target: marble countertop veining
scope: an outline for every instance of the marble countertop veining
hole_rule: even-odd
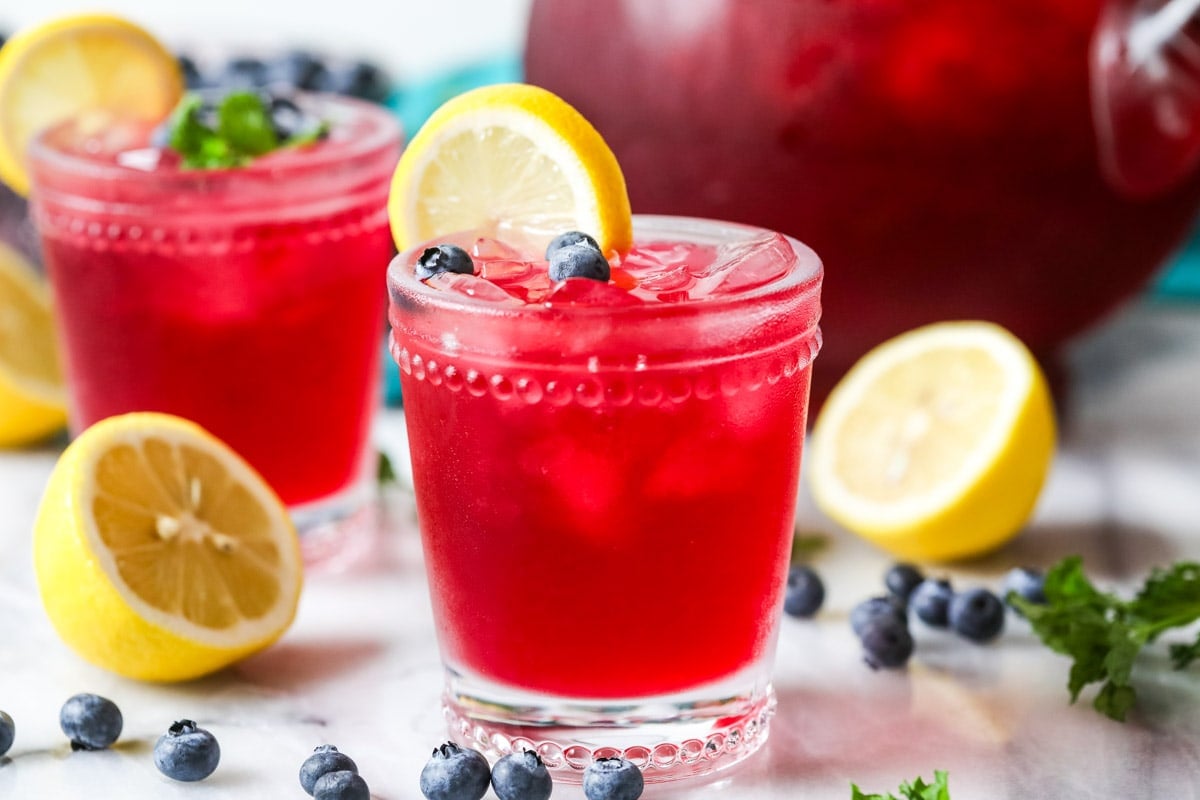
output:
[[[310,574],[295,625],[276,646],[219,674],[179,686],[126,681],[83,663],[60,642],[42,611],[32,573],[29,536],[36,505],[57,451],[47,448],[0,454],[0,706],[17,721],[17,743],[0,764],[0,799],[302,798],[298,766],[316,744],[330,741],[354,757],[378,800],[420,800],[416,779],[432,747],[444,738],[438,702],[441,680],[411,497],[393,489],[382,504],[385,523],[370,557],[342,572]],[[830,590],[822,613],[813,621],[783,620],[776,667],[779,702],[770,740],[759,755],[714,782],[647,789],[647,800],[848,798],[851,779],[868,791],[895,791],[900,781],[946,768],[954,800],[1117,798],[1200,799],[1200,669],[1171,671],[1162,645],[1138,662],[1139,711],[1125,724],[1111,722],[1090,709],[1090,693],[1071,707],[1065,687],[1068,661],[1044,649],[1018,620],[992,645],[978,646],[914,624],[917,652],[906,671],[871,672],[863,663],[845,617],[856,601],[877,591],[889,558],[846,534],[836,534],[817,562]],[[1076,343],[1068,356],[1073,389],[1061,412],[1063,441],[1045,492],[1028,532],[995,555],[946,570],[956,583],[996,586],[1007,567],[1025,563],[1046,565],[1069,553],[1082,553],[1093,576],[1111,586],[1129,589],[1153,566],[1200,554],[1200,306],[1138,306],[1131,307]],[[214,776],[199,784],[178,784],[158,775],[151,758],[152,744],[174,719],[194,718],[219,737],[223,761]],[[66,697],[83,690],[115,699],[125,715],[125,732],[111,752],[72,753],[57,726],[58,710]],[[377,428],[380,446],[403,459],[403,420],[399,412],[387,412]],[[803,528],[831,529],[803,497],[799,522]],[[555,799],[582,799],[578,787],[556,786]]]

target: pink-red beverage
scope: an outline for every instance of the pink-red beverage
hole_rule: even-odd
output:
[[[411,272],[421,248],[398,257],[390,271],[393,352],[400,366],[420,522],[440,644],[449,675],[447,699],[454,734],[479,746],[479,729],[497,733],[512,747],[548,745],[554,766],[577,766],[565,753],[576,745],[591,753],[604,744],[638,755],[650,719],[658,719],[662,759],[649,779],[710,771],[753,751],[761,743],[770,706],[769,674],[793,528],[812,359],[818,349],[820,263],[812,251],[786,237],[740,226],[678,218],[635,217],[635,246],[606,283],[580,278],[552,283],[544,261],[529,259],[492,240],[451,237],[476,253],[474,276],[443,274],[419,284]],[[703,750],[736,732],[742,751]]]
[[[141,410],[168,412],[195,420],[246,457],[290,506],[299,510],[298,524],[339,513],[363,498],[368,431],[376,401],[378,351],[384,318],[383,268],[392,252],[385,210],[388,180],[399,154],[399,129],[386,111],[355,101],[313,96],[306,107],[332,124],[329,138],[310,147],[280,150],[238,169],[190,170],[181,168],[174,153],[145,145],[146,131],[119,125],[106,128],[99,139],[81,136],[73,123],[46,134],[32,151],[33,202],[58,314],[73,428],[78,430],[108,415]]]
[[[731,219],[789,233],[817,249],[828,269],[823,298],[828,324],[818,377],[828,383],[870,347],[904,330],[942,319],[981,318],[1002,323],[1043,356],[1056,346],[1144,284],[1191,227],[1200,195],[1200,179],[1181,161],[1170,184],[1157,180],[1180,148],[1195,147],[1200,136],[1200,107],[1186,58],[1171,50],[1138,72],[1137,80],[1111,80],[1098,45],[1106,8],[1150,12],[1166,4],[1128,0],[843,0],[534,0],[525,59],[527,79],[562,96],[594,123],[621,162],[635,209]],[[1164,72],[1179,72],[1175,96],[1152,95],[1146,85]],[[1195,22],[1177,46],[1180,53],[1194,40]]]

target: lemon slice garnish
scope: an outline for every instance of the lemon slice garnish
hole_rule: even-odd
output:
[[[0,179],[21,196],[29,193],[29,177],[25,164],[26,149],[35,136],[47,128],[88,111],[109,111],[123,118],[156,121],[166,117],[181,97],[184,85],[181,70],[173,55],[148,32],[121,17],[98,14],[64,16],[17,33],[0,50]]]
[[[61,371],[55,346],[51,305],[48,287],[32,266],[16,251],[0,242],[0,446],[12,446],[36,441],[62,428],[66,423],[65,400]]]
[[[44,606],[61,637],[85,659],[126,677],[173,682],[209,673],[266,646],[283,634],[295,616],[302,580],[302,564],[296,532],[281,501],[249,465],[224,444],[190,421],[158,413],[133,413],[105,419],[84,431],[64,452],[52,474],[38,511],[34,533],[35,569]]]
[[[592,125],[564,100],[543,89],[523,84],[504,84],[480,88],[452,98],[435,112],[407,146],[394,175],[389,202],[389,215],[396,244],[402,250],[452,232],[471,230],[540,250],[557,234],[576,229],[592,235],[605,252],[627,252],[632,240],[631,212],[624,179],[614,155]]]
[[[1018,533],[1032,512],[1054,455],[1055,419],[1046,381],[1034,358],[1017,338],[995,324],[977,322],[948,322],[923,327],[894,338],[869,352],[846,374],[828,398],[814,426],[808,470],[815,501],[835,521],[899,557],[921,561],[961,558],[992,550]]]

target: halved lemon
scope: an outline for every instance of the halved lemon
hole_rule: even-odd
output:
[[[192,422],[162,413],[132,413],[102,420],[84,431],[64,452],[54,470],[40,505],[34,529],[34,560],[40,592],[47,613],[63,640],[86,660],[127,677],[156,681],[180,681],[209,673],[269,645],[285,632],[295,616],[302,583],[302,564],[296,532],[281,501],[254,470],[231,449]]]
[[[625,182],[617,160],[595,128],[575,109],[550,91],[524,84],[502,84],[480,88],[455,97],[436,110],[406,148],[393,177],[388,212],[396,244],[402,250],[446,234],[471,229],[540,251],[556,235],[575,229],[592,235],[606,253],[628,251],[632,241],[631,213]]]
[[[128,20],[107,14],[81,14],[58,18],[17,33],[0,50],[0,179],[20,195],[28,194],[29,178],[24,161],[27,146],[39,132],[87,111],[109,111],[128,119],[155,121],[165,118],[180,100],[184,86],[181,70],[175,58],[152,35]]]
[[[835,521],[899,557],[920,561],[939,561],[973,556],[991,550],[1018,534],[1032,512],[1051,463],[1055,441],[1055,419],[1046,380],[1032,355],[1015,336],[998,326],[983,322],[946,322],[919,328],[894,338],[869,352],[845,375],[828,398],[814,426],[808,472],[816,504]]]
[[[0,241],[0,447],[9,447],[37,441],[61,429],[66,423],[65,397],[60,366],[55,345],[49,288],[30,264],[16,251]]]

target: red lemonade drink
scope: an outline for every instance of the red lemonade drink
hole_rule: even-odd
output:
[[[244,455],[293,509],[300,529],[356,508],[365,497],[368,432],[377,395],[377,360],[385,307],[382,266],[393,252],[385,209],[387,182],[399,154],[400,133],[388,112],[359,101],[312,95],[298,99],[304,111],[329,123],[329,136],[311,145],[277,150],[240,167],[213,169],[185,169],[174,151],[150,145],[147,128],[113,123],[85,133],[86,117],[48,131],[31,148],[33,204],[59,317],[73,428],[77,431],[106,416],[137,410],[168,412],[194,420]]]
[[[821,261],[796,240],[760,229],[697,219],[634,216],[634,248],[622,259],[613,255],[611,280],[551,279],[544,259],[475,233],[442,238],[471,253],[473,274],[442,273],[420,282],[413,273],[424,247],[401,254],[389,270],[393,354],[400,366],[420,523],[447,683],[446,706],[455,738],[492,753],[535,748],[551,768],[582,770],[593,756],[620,753],[643,765],[648,782],[705,773],[741,760],[764,741],[773,698],[768,681],[792,535],[812,361],[819,347]]]

